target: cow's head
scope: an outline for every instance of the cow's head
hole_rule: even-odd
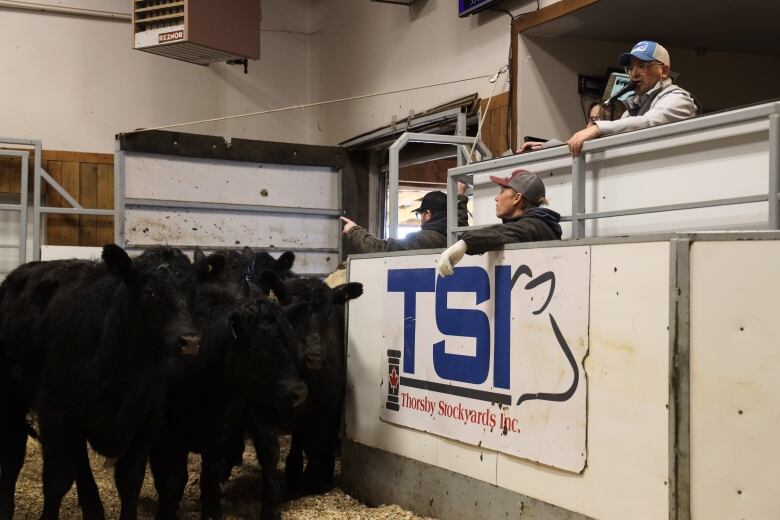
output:
[[[322,369],[324,363],[340,365],[344,342],[344,305],[347,301],[359,297],[363,291],[361,283],[347,283],[331,288],[319,279],[313,278],[290,279],[286,284],[287,293],[285,302],[289,305],[306,304],[309,308],[309,312],[303,313],[287,311],[296,332],[298,365],[302,373],[309,373]]]
[[[154,357],[174,354],[192,355],[197,353],[201,336],[193,325],[192,310],[197,279],[219,270],[225,263],[216,257],[208,261],[193,264],[181,250],[165,246],[151,248],[132,260],[120,246],[111,244],[103,247],[102,259],[108,271],[119,278],[129,298],[126,302],[127,308],[114,311],[128,313],[138,321],[132,333],[145,338],[138,347]]]
[[[297,371],[295,356],[295,339],[293,330],[287,318],[280,307],[261,296],[257,298],[243,300],[230,315],[228,321],[229,335],[234,340],[228,354],[229,380],[240,393],[249,399],[253,406],[275,415],[275,421],[288,417],[291,410],[303,404],[307,394],[307,388]]]

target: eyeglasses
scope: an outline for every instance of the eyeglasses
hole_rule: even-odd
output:
[[[422,215],[426,213],[426,212],[430,210],[423,210],[419,211],[416,211],[415,214],[416,218],[421,221],[422,219]]]
[[[624,67],[624,69],[627,74],[631,74],[633,69],[635,68],[640,71],[644,71],[656,64],[663,65],[660,61],[642,61],[635,64],[632,64]]]

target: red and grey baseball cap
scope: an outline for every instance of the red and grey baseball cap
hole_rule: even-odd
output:
[[[491,181],[501,186],[508,187],[523,195],[525,199],[534,203],[538,203],[545,195],[545,187],[543,182],[536,174],[520,169],[514,171],[509,175],[505,177],[490,176]]]
[[[653,41],[640,41],[634,46],[630,52],[621,54],[618,60],[621,65],[625,66],[629,65],[632,56],[642,61],[658,61],[670,67],[670,57],[668,51],[661,45]]]

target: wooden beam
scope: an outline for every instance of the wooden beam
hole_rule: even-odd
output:
[[[515,20],[512,25],[513,29],[513,42],[517,34],[537,26],[573,12],[587,6],[598,2],[600,0],[561,0],[561,1],[526,15],[522,15]]]

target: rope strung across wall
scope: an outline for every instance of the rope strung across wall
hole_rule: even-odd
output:
[[[137,129],[132,131],[125,132],[125,134],[129,134],[187,126],[255,116],[320,106],[381,96],[400,93],[453,84],[493,77],[495,74],[485,74],[477,76],[418,86],[360,95],[323,101],[296,105],[253,112],[186,122],[158,126],[154,127]]]

